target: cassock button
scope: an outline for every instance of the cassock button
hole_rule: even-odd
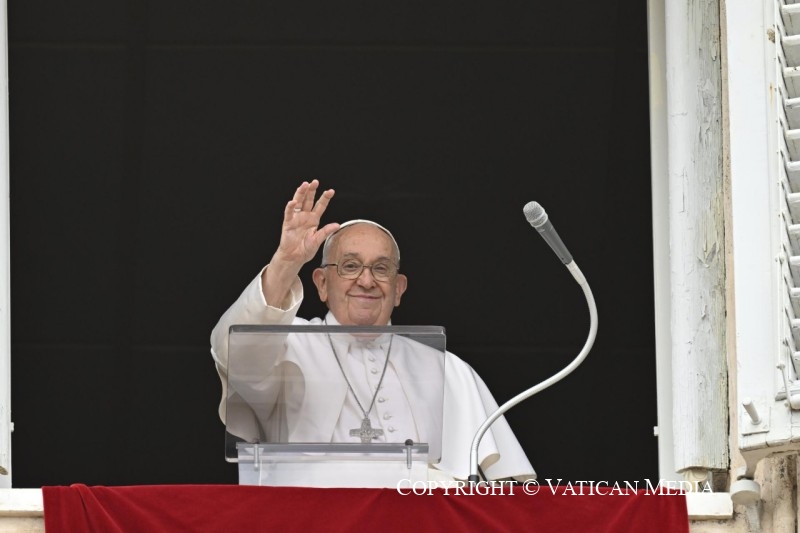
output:
[[[369,371],[373,374],[377,374],[378,372],[378,370],[374,368],[373,368]]]
[[[392,418],[392,415],[388,413],[387,413],[383,415],[384,420],[388,420]]]
[[[394,432],[397,430],[392,426],[390,426],[387,428],[389,432]]]
[[[387,400],[383,397],[379,397],[377,401],[380,403],[383,403]]]

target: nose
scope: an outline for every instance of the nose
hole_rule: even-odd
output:
[[[360,286],[369,287],[373,286],[377,283],[372,273],[372,267],[365,265],[362,270],[357,279],[357,282]]]

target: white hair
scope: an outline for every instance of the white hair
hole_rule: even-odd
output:
[[[398,265],[400,260],[400,252],[397,242],[389,230],[376,222],[364,219],[354,219],[340,224],[340,228],[335,232],[327,237],[323,245],[322,260],[322,265],[328,264],[329,252],[334,239],[342,230],[349,226],[362,223],[371,225],[378,228],[387,234],[392,242]]]

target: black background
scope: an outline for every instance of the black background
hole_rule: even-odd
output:
[[[371,218],[391,228],[400,244],[410,287],[392,322],[446,326],[449,348],[477,369],[501,403],[560,370],[577,355],[588,333],[588,312],[581,289],[523,217],[522,208],[531,199],[542,204],[592,286],[599,310],[599,334],[589,358],[570,376],[506,414],[541,479],[586,480],[657,479],[656,411],[647,64],[646,4],[637,0],[552,2],[514,1],[180,1],[160,2],[15,0],[8,3],[10,97],[13,480],[15,487],[67,484],[236,483],[236,467],[223,461],[224,429],[216,414],[221,388],[209,351],[208,336],[220,315],[269,259],[277,244],[283,207],[301,180],[315,178],[338,191],[324,221]],[[323,312],[309,280],[310,267],[302,272],[308,296],[300,314],[309,318]]]

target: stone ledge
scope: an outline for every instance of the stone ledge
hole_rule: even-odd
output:
[[[41,489],[0,489],[0,518],[13,517],[43,517],[43,501]]]
[[[686,497],[689,520],[724,520],[733,518],[733,504],[730,493],[687,493]]]

